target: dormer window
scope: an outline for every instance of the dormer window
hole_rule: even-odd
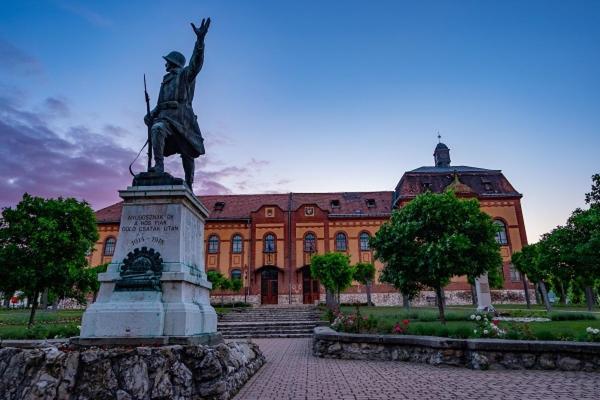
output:
[[[223,210],[225,206],[225,202],[218,201],[220,202],[215,202],[214,207],[214,211],[223,211]]]
[[[485,191],[489,192],[493,191],[493,187],[491,181],[487,179],[482,177],[481,180]]]
[[[374,208],[376,207],[376,203],[375,199],[367,199],[366,202],[367,207],[370,208]]]
[[[331,203],[330,204],[332,209],[340,208],[340,201],[336,199],[337,200],[331,200]]]

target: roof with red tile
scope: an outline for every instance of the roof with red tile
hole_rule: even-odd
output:
[[[209,219],[250,219],[251,213],[258,210],[263,206],[276,206],[285,211],[289,208],[291,198],[291,208],[293,212],[303,205],[313,204],[324,211],[329,213],[330,217],[380,217],[390,216],[393,196],[393,191],[380,191],[376,192],[345,192],[323,193],[299,193],[265,194],[217,195],[197,196],[210,212]],[[121,215],[122,201],[96,212],[97,223],[118,223]],[[217,203],[224,203],[221,212]],[[337,201],[339,205],[333,204]]]

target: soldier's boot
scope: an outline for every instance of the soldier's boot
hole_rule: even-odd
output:
[[[187,156],[182,154],[181,156],[185,175],[185,181],[189,188],[192,189],[192,187],[194,179],[195,165],[194,158]]]
[[[162,158],[160,160],[157,158],[155,158],[155,165],[151,168],[150,169],[151,172],[160,173],[164,173],[164,162]]]
[[[150,170],[156,173],[164,173],[164,150],[166,137],[168,132],[163,122],[158,122],[152,125],[151,131],[153,152],[154,152],[155,164]]]

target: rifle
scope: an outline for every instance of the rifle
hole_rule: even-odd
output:
[[[151,127],[152,123],[148,124],[148,137],[147,141],[148,147],[148,172],[149,172],[151,168],[152,154],[152,144],[151,131]],[[147,115],[150,115],[150,99],[147,90],[145,73],[144,76],[144,87],[146,106],[147,111]]]

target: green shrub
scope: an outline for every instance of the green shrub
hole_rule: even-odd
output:
[[[549,318],[553,321],[563,321],[584,320],[595,320],[596,316],[592,313],[586,312],[574,312],[557,311],[549,313]]]
[[[437,325],[436,327],[435,325],[433,332],[433,336],[446,337],[448,337],[449,333],[449,329],[446,326],[442,325]]]
[[[449,332],[449,337],[461,339],[465,339],[473,336],[473,330],[471,326],[465,325],[464,326],[460,326],[456,327]]]
[[[538,330],[535,335],[537,340],[558,340],[557,336],[554,332],[547,330]]]
[[[49,330],[47,326],[39,324],[35,324],[37,325],[34,325],[30,328],[26,329],[24,336],[25,336],[25,339],[47,339],[49,334]]]

